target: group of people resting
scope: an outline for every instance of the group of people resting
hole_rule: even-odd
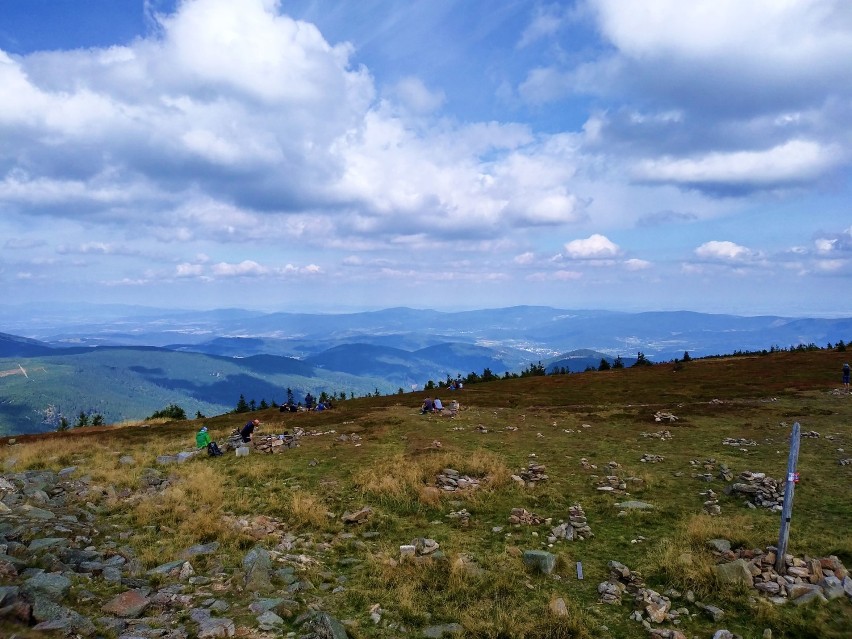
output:
[[[207,426],[203,426],[196,435],[196,447],[199,449],[206,447],[209,456],[217,456],[224,455],[216,442],[211,440]],[[260,423],[259,419],[254,419],[247,422],[239,431],[240,440],[244,443],[251,443],[255,429]]]
[[[430,397],[427,397],[423,402],[421,406],[421,414],[432,413],[442,413],[445,409],[441,400],[437,396],[434,400]],[[454,399],[449,406],[449,410],[453,413],[457,412],[459,408],[459,403]]]
[[[284,412],[315,411],[321,411],[333,408],[332,400],[316,401],[309,392],[305,398],[305,406],[302,406],[301,402],[297,405],[292,400],[280,406],[279,411]]]

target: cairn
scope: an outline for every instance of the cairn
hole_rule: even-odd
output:
[[[534,487],[537,482],[547,480],[548,476],[545,472],[545,466],[534,462],[529,462],[528,466],[525,470],[521,470],[517,475],[512,475],[512,479],[519,483],[523,483],[529,487]]]
[[[600,583],[598,587],[601,602],[612,605],[621,605],[621,598],[625,592],[636,597],[644,587],[644,581],[640,573],[636,571],[631,571],[627,566],[616,561],[610,561],[608,565],[610,572],[610,576],[608,581]]]
[[[584,512],[582,508],[578,503],[569,508],[568,522],[562,522],[557,526],[552,528],[551,534],[548,538],[548,543],[554,543],[559,540],[571,541],[576,539],[581,540],[589,539],[594,536],[588,523]]]
[[[664,422],[664,421],[672,423],[677,422],[679,418],[673,414],[668,412],[662,411],[657,411],[654,415],[654,420],[657,422]]]
[[[652,433],[648,432],[641,433],[642,438],[654,438],[662,440],[669,440],[673,438],[673,436],[669,430],[663,430]]]
[[[721,508],[718,502],[718,496],[711,488],[706,491],[699,494],[705,498],[703,506],[703,511],[707,514],[713,516],[721,515]]]
[[[545,522],[545,518],[530,512],[523,508],[513,508],[508,518],[509,524],[520,525],[539,525]]]
[[[480,485],[480,479],[475,478],[465,475],[461,475],[460,471],[450,468],[444,468],[436,477],[436,486],[440,489],[449,492],[454,492],[467,489],[477,489]]]
[[[725,488],[728,494],[737,494],[745,496],[747,505],[751,508],[766,508],[775,512],[780,512],[783,506],[784,482],[769,477],[764,473],[745,471],[738,476],[740,481]]]
[[[777,549],[773,545],[763,549],[740,549],[736,551],[714,552],[720,562],[713,568],[721,580],[738,580],[769,598],[774,604],[792,601],[798,605],[816,599],[823,601],[847,596],[852,601],[852,576],[839,558],[833,555],[815,558],[806,556],[798,557],[788,554],[784,558],[785,570],[783,575],[775,571]]]
[[[299,428],[294,434],[286,433],[283,434],[257,435],[253,438],[254,447],[256,451],[266,453],[281,453],[288,449],[298,447],[301,433]]]

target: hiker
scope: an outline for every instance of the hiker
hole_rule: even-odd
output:
[[[307,409],[308,410],[312,410],[314,407],[315,398],[312,396],[310,392],[306,394],[305,399],[305,405]]]
[[[421,414],[431,413],[434,409],[434,403],[431,397],[427,397],[424,401],[421,406]]]
[[[842,370],[842,377],[843,385],[846,391],[849,392],[850,386],[850,367],[849,363],[844,363]]]
[[[257,418],[246,423],[240,431],[240,436],[243,443],[247,443],[251,442],[254,430],[261,423]]]
[[[211,440],[206,426],[203,426],[197,434],[196,437],[196,444],[197,448],[207,447],[208,456],[218,456],[223,455],[216,442]]]
[[[438,398],[436,397],[433,403],[433,411],[439,413],[443,411],[443,406],[442,401]]]

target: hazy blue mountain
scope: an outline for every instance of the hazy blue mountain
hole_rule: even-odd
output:
[[[525,306],[457,312],[397,308],[346,314],[262,312],[233,309],[197,311],[112,305],[75,304],[61,306],[3,305],[0,314],[0,390],[0,429],[48,429],[59,404],[62,414],[73,418],[78,410],[102,412],[109,420],[140,418],[175,401],[190,413],[229,410],[240,397],[283,401],[288,386],[302,399],[305,392],[363,393],[421,387],[427,382],[489,369],[496,375],[519,371],[540,361],[550,370],[566,367],[576,373],[619,357],[630,367],[640,351],[652,362],[670,361],[688,352],[695,357],[814,343],[818,346],[852,340],[852,318],[821,319],[672,312],[635,313]]]
[[[4,333],[0,333],[0,357],[32,357],[48,353],[54,350],[52,347],[40,341],[21,337]]]
[[[515,352],[527,352],[529,361],[550,358],[567,351],[588,348],[613,356],[635,356],[640,350],[653,360],[666,360],[681,357],[684,351],[700,356],[814,342],[819,345],[852,336],[852,318],[830,319],[765,316],[750,317],[677,311],[636,313],[523,306],[452,313],[404,308],[349,314],[263,313],[228,309],[203,312],[172,310],[138,312],[134,307],[110,307],[100,316],[94,307],[82,306],[65,318],[51,308],[39,316],[29,307],[26,316],[9,308],[0,312],[0,329],[55,345],[155,345],[225,355],[277,354],[298,357],[317,355],[333,347],[356,342],[413,351],[443,343],[462,343]]]
[[[415,352],[421,359],[433,362],[446,373],[439,378],[445,379],[447,374],[455,379],[457,372],[465,375],[471,372],[481,373],[484,369],[488,368],[495,374],[501,375],[507,371],[514,371],[523,360],[515,353],[510,357],[503,357],[494,349],[470,344],[452,343],[442,343],[419,350]]]

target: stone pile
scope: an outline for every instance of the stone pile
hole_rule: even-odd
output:
[[[654,420],[657,422],[668,422],[672,423],[677,422],[679,418],[673,414],[668,412],[662,411],[657,411],[654,415]]]
[[[620,605],[622,596],[626,593],[636,596],[644,586],[644,581],[640,573],[631,570],[619,562],[615,561],[611,561],[607,563],[611,575],[606,582],[601,582],[598,587],[601,602],[612,605]]]
[[[253,446],[256,451],[270,454],[273,453],[281,453],[291,448],[299,446],[299,439],[301,432],[292,435],[288,433],[282,434],[256,435],[253,438]]]
[[[640,462],[645,463],[656,463],[664,461],[664,457],[660,455],[645,453],[640,460]]]
[[[756,446],[758,445],[756,441],[745,438],[736,438],[726,437],[722,442],[723,445],[734,446]]]
[[[808,431],[800,434],[801,439],[802,438],[820,438],[820,433],[816,431]]]
[[[663,431],[652,432],[654,433],[646,432],[641,433],[642,438],[654,438],[664,440],[669,440],[673,438],[673,436],[669,430],[661,430]]]
[[[609,475],[597,480],[597,490],[603,492],[625,491],[627,487],[626,482],[616,475]]]
[[[781,512],[783,504],[784,482],[773,479],[764,473],[745,471],[738,476],[739,481],[726,487],[726,493],[746,496],[746,504],[753,508],[765,508],[777,512]]]
[[[457,521],[463,526],[468,526],[470,522],[472,516],[470,512],[466,509],[462,509],[458,511],[452,511],[446,516],[449,518]]]
[[[581,540],[589,539],[594,536],[588,523],[584,512],[582,508],[578,503],[569,508],[569,516],[567,522],[561,522],[558,526],[551,528],[551,534],[548,538],[548,543],[554,543],[560,540],[572,541],[576,539]]]
[[[522,470],[516,475],[512,475],[512,479],[519,483],[524,483],[527,487],[532,487],[538,482],[547,480],[548,476],[545,472],[545,466],[534,462],[529,462],[527,469]]]
[[[262,515],[258,515],[250,517],[234,517],[226,515],[224,520],[231,525],[234,529],[246,534],[256,540],[258,540],[270,537],[279,538],[285,534],[287,527],[286,523],[278,519]]]
[[[587,458],[583,457],[585,458],[581,458],[580,463],[582,468],[586,470],[593,470],[597,469],[597,465],[593,464],[590,463]]]
[[[703,512],[712,516],[716,516],[721,514],[721,508],[718,502],[718,496],[711,488],[706,491],[699,494],[705,498],[703,506]]]
[[[677,624],[681,623],[681,619],[689,619],[691,615],[689,609],[685,607],[674,609],[672,605],[672,599],[681,595],[672,589],[661,594],[646,586],[640,574],[615,561],[609,561],[610,579],[598,585],[598,590],[601,602],[613,605],[621,604],[623,594],[631,595],[636,608],[629,618],[642,623],[652,637],[663,639],[686,639],[685,635],[678,630],[661,628],[654,628],[652,624],[670,623]],[[724,614],[717,608],[695,602],[696,607],[706,609],[720,617]]]
[[[718,476],[720,480],[727,481],[732,481],[734,477],[734,474],[726,464],[720,462]]]
[[[444,468],[436,477],[436,486],[440,489],[449,492],[454,492],[469,489],[475,489],[480,487],[481,480],[467,475],[463,475],[457,470],[450,468]]]
[[[691,466],[696,467],[702,467],[706,470],[714,471],[716,464],[716,458],[708,458],[703,460],[694,459],[689,462]]]
[[[508,518],[509,524],[522,525],[539,525],[545,522],[545,518],[530,512],[523,508],[513,508]]]
[[[362,438],[360,435],[354,433],[350,434],[343,434],[339,435],[336,439],[337,441],[346,442],[356,443],[361,442]]]
[[[839,463],[841,466],[852,465],[852,458],[846,458],[840,460]]]
[[[714,567],[718,579],[722,582],[740,584],[753,588],[769,598],[774,603],[780,604],[790,601],[798,605],[817,599],[821,601],[843,597],[852,598],[852,577],[840,559],[834,555],[816,558],[784,555],[785,574],[778,574],[774,568],[777,556],[774,546],[764,549],[717,550],[713,552],[721,562]]]
[[[424,558],[435,558],[443,555],[439,552],[440,545],[436,540],[422,537],[414,539],[410,544],[400,546],[400,560],[412,559],[416,560]]]

